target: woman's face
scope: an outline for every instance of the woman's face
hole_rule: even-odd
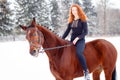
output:
[[[78,12],[76,7],[72,7],[72,13],[74,16],[78,16]]]

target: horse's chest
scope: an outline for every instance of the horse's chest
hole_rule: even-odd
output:
[[[60,74],[61,74],[59,70],[59,66],[58,68],[54,63],[50,63],[50,69],[55,78],[62,80],[62,78]]]

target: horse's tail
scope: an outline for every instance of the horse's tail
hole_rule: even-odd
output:
[[[112,80],[117,80],[116,77],[117,77],[116,74],[116,67],[115,67],[113,72],[112,75]]]

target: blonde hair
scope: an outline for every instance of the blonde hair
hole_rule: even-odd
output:
[[[72,13],[72,7],[76,7],[77,9],[78,15],[82,21],[86,21],[87,19],[87,18],[84,12],[81,7],[77,4],[72,4],[71,8],[70,6],[69,14],[68,23],[71,23],[74,19],[74,15]]]

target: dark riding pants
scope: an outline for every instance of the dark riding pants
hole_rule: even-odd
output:
[[[87,66],[85,57],[84,57],[83,53],[85,46],[85,39],[82,39],[78,41],[75,46],[76,46],[76,50],[78,58],[85,72],[87,70]]]

